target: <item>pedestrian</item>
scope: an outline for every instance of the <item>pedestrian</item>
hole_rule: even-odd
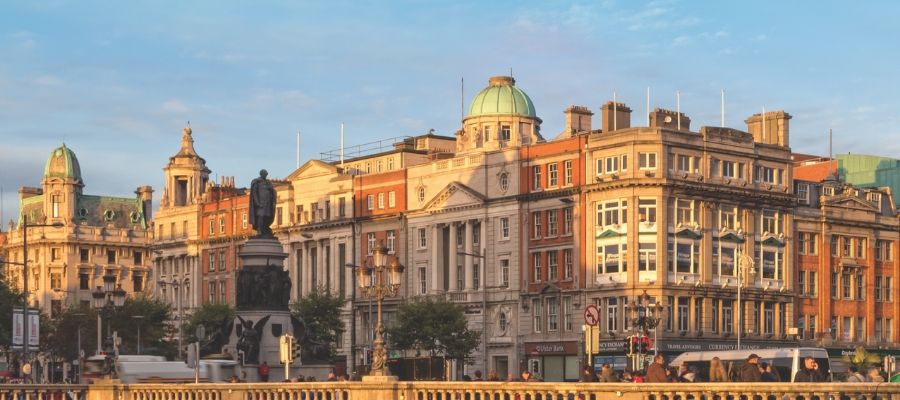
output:
[[[884,378],[876,367],[873,367],[868,370],[868,380],[869,382],[880,383],[885,382]]]
[[[473,381],[483,381],[482,371],[481,370],[477,370],[475,371],[474,372],[474,376]]]
[[[259,381],[262,382],[268,382],[269,380],[269,375],[270,369],[267,363],[268,362],[264,362],[258,366]]]
[[[488,376],[487,380],[490,381],[500,381],[500,377],[499,376],[495,370],[490,370],[488,374]]]
[[[812,356],[805,357],[803,367],[794,375],[794,382],[824,382],[827,380],[819,369],[819,365]]]
[[[664,355],[657,355],[654,357],[654,361],[647,369],[646,382],[651,383],[663,383],[668,382],[667,370],[664,364]]]
[[[728,382],[729,380],[727,374],[723,365],[721,361],[718,357],[713,357],[710,362],[709,382]]]
[[[859,372],[859,368],[853,364],[848,367],[849,373],[846,382],[851,383],[861,383],[866,382],[866,378]]]
[[[597,377],[594,373],[593,368],[589,366],[585,366],[583,369],[581,380],[583,382],[593,383],[594,382],[598,382],[598,378]]]
[[[608,383],[616,382],[614,374],[610,364],[608,363],[604,363],[601,368],[599,382]]]
[[[635,371],[633,374],[633,382],[636,383],[644,383],[645,381],[645,379],[641,371]]]
[[[237,375],[232,375],[229,382],[232,383],[238,383],[239,381]]]
[[[334,372],[329,372],[327,376],[326,382],[327,381],[332,382],[337,380],[335,376]]]
[[[776,374],[773,371],[770,364],[765,362],[760,362],[761,380],[763,382],[779,382],[780,380]]]
[[[531,372],[526,369],[522,371],[521,376],[521,381],[524,382],[535,382],[536,380],[532,374],[531,373]]]
[[[30,362],[26,361],[22,364],[21,369],[21,375],[23,382],[23,383],[27,384],[32,383],[31,372],[32,374],[32,366]]]
[[[738,377],[739,375],[739,381],[744,382],[761,382],[761,372],[759,368],[759,356],[755,354],[751,354],[747,359],[745,364],[740,367]]]

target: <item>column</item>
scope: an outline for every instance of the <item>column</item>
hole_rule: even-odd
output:
[[[465,274],[464,283],[465,290],[469,291],[473,289],[474,267],[474,258],[470,255],[465,255],[464,274]],[[464,239],[465,253],[473,254],[474,246],[473,239],[474,225],[471,219],[465,222],[465,235]]]
[[[303,295],[310,293],[311,281],[311,262],[310,241],[303,241],[303,251],[302,272],[304,277],[303,282]]]
[[[781,334],[786,332],[782,326],[780,317],[783,306],[783,303],[776,301],[773,304],[773,333],[775,338],[779,340],[781,339]],[[785,313],[785,320],[787,316]]]
[[[486,243],[488,242],[487,233],[487,219],[481,219],[480,224],[480,239],[478,253],[483,256],[479,260],[479,268],[480,284],[486,288],[487,282],[486,274],[487,270],[486,266],[487,262],[487,248]],[[560,307],[562,307],[562,301],[560,297]],[[558,259],[562,262],[562,256]]]
[[[317,266],[316,264],[317,272],[317,287],[322,286],[324,287],[327,284],[326,279],[325,269],[326,267],[325,263],[326,259],[326,247],[325,247],[327,239],[322,239],[317,242]],[[317,288],[313,288],[313,290],[317,290]]]
[[[435,224],[431,226],[432,232],[430,245],[431,249],[431,264],[430,268],[432,275],[432,291],[436,292],[440,291],[440,277],[442,274],[442,268],[440,268],[440,261],[438,249],[439,249],[439,228],[437,224]],[[414,248],[419,248],[419,236],[418,231],[414,230],[413,238]],[[426,228],[417,228],[420,229],[428,229]]]
[[[455,286],[458,279],[457,271],[458,259],[457,234],[457,225],[454,221],[449,224],[449,241],[448,239],[449,247],[449,280],[448,291],[457,291],[463,289]]]

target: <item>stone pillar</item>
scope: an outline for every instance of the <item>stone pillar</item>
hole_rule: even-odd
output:
[[[454,221],[449,224],[449,256],[449,282],[448,291],[457,291],[463,289],[455,286],[458,279],[457,272],[458,258],[457,233],[457,225]]]
[[[488,240],[486,236],[487,234],[487,219],[481,219],[480,226],[480,237],[478,253],[483,256],[479,259],[480,278],[479,280],[481,285],[487,285],[487,279],[486,274],[487,270],[486,266],[487,260],[487,248],[486,244]],[[563,261],[563,257],[560,257],[559,261]]]
[[[442,274],[442,269],[440,265],[439,251],[439,226],[436,224],[431,226],[432,234],[430,245],[431,249],[431,260],[432,282],[432,291],[436,292],[440,291],[440,277]],[[414,236],[414,242],[419,240],[418,231]],[[414,248],[418,248],[420,244],[415,243]]]
[[[473,290],[474,267],[474,258],[470,255],[465,255],[464,274],[464,286],[466,291],[470,291]],[[473,254],[474,250],[473,235],[474,229],[474,225],[471,220],[467,220],[465,223],[464,249],[465,253]]]
[[[303,294],[306,295],[310,293],[311,283],[311,260],[310,241],[304,241],[303,246],[303,254],[304,254],[302,262],[302,274],[304,275],[303,284]]]

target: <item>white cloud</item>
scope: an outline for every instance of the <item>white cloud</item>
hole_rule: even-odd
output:
[[[691,37],[686,35],[682,35],[677,37],[673,40],[672,45],[678,47],[685,46],[691,43],[692,41]]]
[[[28,31],[20,31],[14,33],[10,35],[13,39],[17,41],[20,46],[25,48],[29,48],[33,47],[36,43],[33,33]]]
[[[162,112],[171,113],[186,113],[190,111],[189,107],[179,100],[175,99],[171,99],[162,103],[160,108]]]
[[[33,83],[37,85],[46,86],[53,86],[58,85],[62,83],[61,79],[55,76],[51,75],[38,75],[33,79]]]

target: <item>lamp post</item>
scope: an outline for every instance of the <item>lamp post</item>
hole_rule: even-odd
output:
[[[644,337],[648,337],[651,329],[654,331],[654,340],[653,344],[654,350],[654,356],[658,354],[658,341],[657,328],[661,320],[661,316],[663,308],[661,304],[654,302],[645,290],[643,294],[635,298],[631,304],[633,326],[638,331],[641,336],[641,341]]]
[[[23,359],[28,360],[29,336],[29,309],[28,260],[27,236],[28,228],[37,227],[62,227],[65,225],[61,222],[57,222],[50,224],[29,224],[26,216],[21,225],[22,229],[23,247],[23,282],[24,288],[23,290],[24,304],[23,347]]]
[[[81,384],[83,373],[82,375],[83,367],[83,359],[82,352],[81,339],[82,317],[87,315],[84,313],[79,312],[71,314],[78,318],[77,346],[78,362],[78,378],[77,383]]]
[[[182,286],[182,282],[178,281],[174,279],[170,282],[169,282],[160,279],[157,283],[162,286],[168,285],[177,288],[176,295],[176,302],[178,310],[178,317],[179,321],[178,328],[178,356],[180,360],[182,357],[182,350],[183,328],[183,316],[182,299],[183,293],[181,293]]]
[[[97,332],[97,353],[99,356],[102,346],[101,338],[102,334],[102,318],[107,319],[107,340],[111,340],[111,319],[116,308],[123,307],[127,293],[121,287],[121,285],[116,285],[116,276],[112,274],[108,273],[103,278],[103,286],[99,286],[92,292],[93,302],[93,306],[98,309]],[[105,350],[107,354],[111,352],[116,343],[111,343],[111,346]]]
[[[388,264],[387,250],[382,243],[374,250],[372,258],[372,266],[361,266],[356,269],[357,274],[357,284],[362,296],[374,299],[377,304],[377,318],[373,354],[373,361],[368,377],[381,377],[388,379],[396,380],[396,377],[390,377],[390,372],[386,366],[386,353],[384,339],[384,329],[382,317],[382,303],[385,298],[398,296],[401,283],[401,279],[404,268],[396,259]]]
[[[131,317],[131,318],[136,320],[137,324],[137,347],[136,345],[137,354],[140,355],[141,353],[141,327],[144,316],[140,315],[136,315]]]

